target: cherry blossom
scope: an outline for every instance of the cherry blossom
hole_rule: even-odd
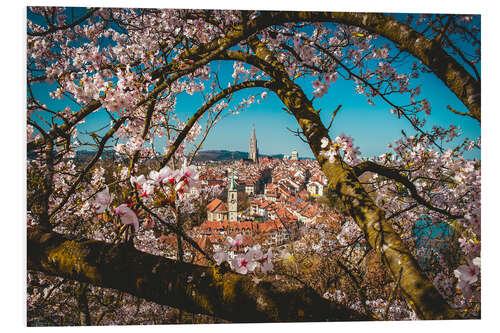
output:
[[[229,246],[233,247],[237,247],[242,245],[243,241],[243,237],[241,234],[237,234],[233,240],[233,238],[229,236],[226,238],[226,242]]]
[[[119,215],[122,223],[125,225],[133,225],[136,231],[139,227],[139,221],[135,212],[126,204],[121,204],[114,210],[115,214]]]
[[[454,272],[455,275],[459,280],[469,284],[473,284],[474,283],[478,280],[479,270],[479,266],[475,264],[473,263],[475,262],[471,262],[466,265],[462,265],[457,268]],[[475,257],[476,263],[478,258],[476,258]]]
[[[216,261],[217,265],[222,265],[220,264],[228,260],[229,258],[227,253],[222,248],[218,248],[220,249],[217,249],[214,255],[214,260]]]
[[[261,265],[261,271],[263,274],[267,274],[269,272],[273,271],[274,267],[272,262],[273,258],[272,250],[273,249],[269,248],[267,253],[263,256],[262,257],[260,261]]]
[[[232,268],[238,273],[242,274],[246,274],[255,270],[255,269],[258,265],[258,263],[255,259],[255,254],[253,250],[251,249],[243,255],[241,254],[236,255],[235,258],[232,259],[231,264]]]
[[[103,191],[97,193],[96,196],[96,203],[98,207],[97,211],[95,211],[99,214],[102,213],[109,208],[114,198],[114,194],[109,195],[109,189],[107,185]]]

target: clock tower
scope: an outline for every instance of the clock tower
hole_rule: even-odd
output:
[[[236,221],[238,220],[237,211],[237,191],[234,180],[234,168],[232,171],[231,183],[228,192],[228,209],[229,213],[228,220],[231,221]]]

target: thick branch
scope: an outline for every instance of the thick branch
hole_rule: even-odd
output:
[[[331,303],[308,288],[286,289],[281,281],[254,283],[251,277],[226,271],[220,267],[206,267],[183,263],[138,251],[129,244],[115,245],[91,240],[77,241],[68,239],[60,234],[46,231],[42,228],[28,228],[28,269],[38,270],[49,274],[63,277],[104,287],[117,289],[154,302],[179,308],[194,313],[204,313],[235,322],[263,322],[361,320],[370,319],[338,304]]]

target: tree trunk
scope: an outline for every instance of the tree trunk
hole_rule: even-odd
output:
[[[38,270],[48,274],[63,277],[104,287],[120,290],[156,303],[175,307],[188,312],[212,315],[233,322],[283,322],[306,321],[339,321],[370,320],[371,318],[338,304],[332,303],[321,297],[309,288],[288,288],[280,281],[263,282],[257,283],[252,281],[252,277],[230,272],[227,266],[218,266],[205,267],[176,261],[138,251],[129,243],[115,245],[93,240],[75,241],[40,227],[30,227],[28,231],[28,269]]]

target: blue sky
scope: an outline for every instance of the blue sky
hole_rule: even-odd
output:
[[[321,109],[323,122],[328,125],[333,110],[341,103],[341,108],[330,131],[330,135],[334,137],[343,132],[355,138],[355,144],[359,146],[364,156],[380,155],[387,150],[387,144],[401,138],[401,128],[409,135],[415,132],[405,119],[399,119],[389,112],[390,107],[382,101],[375,102],[375,106],[368,105],[364,96],[356,94],[354,90],[354,83],[350,81],[339,80],[331,86],[327,95],[313,102],[314,107]],[[208,136],[203,149],[222,149],[248,151],[252,125],[255,124],[259,148],[261,153],[268,154],[290,154],[295,147],[301,156],[313,156],[310,147],[286,129],[288,128],[295,130],[298,126],[296,120],[282,109],[283,105],[276,95],[270,93],[263,103],[253,105],[239,114],[229,116],[216,125],[215,130]],[[445,108],[449,104],[459,109],[463,105],[433,74],[428,74],[422,81],[422,91],[421,96],[425,97],[430,101],[433,111],[428,120],[428,126],[437,125],[446,127],[452,124],[462,127],[463,136],[474,139],[480,136],[480,127],[477,121],[466,117],[456,115]],[[180,96],[178,105],[181,110],[195,98],[190,96]],[[308,95],[312,97],[312,90],[311,83],[306,80],[302,80],[301,85]],[[478,150],[468,157],[480,157]],[[261,89],[252,89],[260,93]]]
[[[415,133],[407,121],[389,113],[390,106],[379,100],[375,100],[375,106],[368,105],[365,97],[354,92],[354,81],[347,81],[340,79],[330,87],[327,95],[315,100],[313,106],[322,110],[322,118],[325,124],[329,123],[332,112],[338,105],[343,104],[329,133],[333,138],[343,132],[354,137],[356,143],[365,157],[382,154],[387,151],[387,144],[401,138],[401,128],[409,135]],[[237,115],[230,115],[221,120],[207,137],[202,150],[217,149],[248,151],[252,125],[255,124],[259,149],[262,154],[289,154],[295,148],[301,157],[311,157],[312,153],[308,146],[286,128],[295,130],[298,126],[294,118],[283,110],[281,101],[271,92],[261,104],[254,104]],[[427,98],[431,104],[433,112],[428,119],[428,126],[437,125],[447,127],[451,124],[462,127],[463,138],[467,137],[474,139],[481,135],[479,123],[471,118],[456,115],[445,108],[448,104],[458,110],[464,110],[464,106],[434,74],[424,74],[414,83],[423,85],[420,97]],[[181,119],[185,120],[202,105],[201,94],[189,95],[184,93],[178,96],[177,111]],[[50,99],[47,92],[55,90],[55,85],[43,84],[34,87],[35,96],[52,108],[61,109],[68,105],[74,109],[78,109],[75,104]],[[79,132],[94,131],[110,123],[106,112],[100,111],[89,116],[84,124],[78,126]],[[232,62],[219,63],[222,77],[230,78],[232,71]],[[308,95],[312,97],[311,79],[305,78],[297,81]],[[250,93],[258,95],[263,89],[252,89],[235,94],[235,103]],[[480,152],[476,150],[467,154],[469,158],[480,158]],[[83,135],[79,138],[85,141],[89,138]]]

